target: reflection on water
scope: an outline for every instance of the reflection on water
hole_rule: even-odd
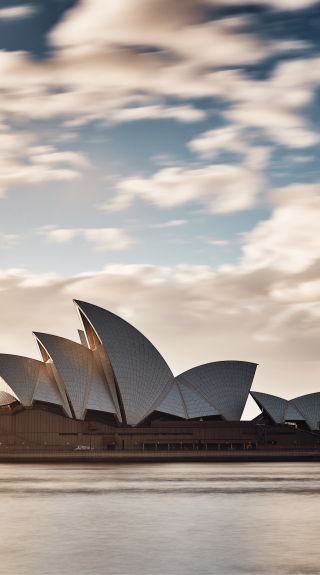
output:
[[[319,533],[320,521],[320,463],[221,464],[213,463],[179,464],[79,465],[0,465],[0,574],[11,575],[275,575],[318,575],[320,571]]]

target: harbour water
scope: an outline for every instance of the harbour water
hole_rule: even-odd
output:
[[[58,465],[0,464],[0,575],[306,575],[318,575],[320,571],[320,463],[195,463],[163,464],[88,464]]]

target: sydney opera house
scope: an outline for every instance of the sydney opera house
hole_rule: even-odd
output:
[[[189,455],[275,453],[311,451],[316,454],[320,449],[320,393],[313,393],[290,400],[251,390],[251,395],[262,412],[252,421],[241,420],[257,368],[255,363],[233,360],[212,362],[195,367],[175,377],[164,359],[148,339],[129,323],[112,313],[90,303],[74,301],[83,327],[79,332],[79,343],[58,336],[45,333],[34,333],[41,360],[0,353],[0,458],[9,454],[59,454],[100,456],[109,454],[149,454],[176,457]]]

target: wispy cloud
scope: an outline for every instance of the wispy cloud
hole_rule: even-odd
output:
[[[85,168],[89,166],[89,162],[87,158],[84,154],[80,152],[68,151],[60,151],[52,146],[36,146],[29,149],[30,158],[33,163],[39,165],[60,165],[62,164],[74,166],[76,168]]]
[[[176,220],[171,220],[155,224],[152,224],[152,227],[161,229],[170,228],[174,228],[183,226],[187,224],[188,223],[187,220],[181,219],[174,219]]]
[[[20,240],[20,238],[19,234],[1,233],[0,234],[0,249],[2,248],[6,248],[14,246],[18,244]]]
[[[149,178],[137,177],[130,177],[122,180],[117,184],[118,192],[116,196],[101,204],[100,209],[111,211],[120,211],[128,208],[134,200],[142,200],[164,209],[174,208],[191,203],[198,203],[204,206],[212,213],[229,213],[244,210],[252,207],[255,203],[257,195],[261,191],[263,184],[259,169],[245,165],[214,164],[192,169],[185,166],[178,166],[161,169]]]
[[[320,186],[312,184],[293,184],[273,192],[273,196],[275,205],[274,210],[270,218],[260,222],[245,236],[243,266],[253,269],[271,268],[291,274],[301,272],[313,264],[319,259],[320,249],[320,239],[318,231],[320,216]]]
[[[212,245],[218,247],[223,247],[229,245],[230,242],[228,240],[222,239],[210,238],[203,240],[210,245]]]
[[[43,235],[52,242],[64,244],[73,240],[76,238],[81,238],[93,245],[94,249],[101,251],[121,251],[126,250],[132,246],[136,242],[133,238],[129,237],[125,231],[119,228],[60,228],[53,226],[45,226],[39,229],[39,233]]]
[[[205,158],[212,158],[222,152],[227,151],[233,152],[241,155],[245,154],[248,148],[247,144],[245,144],[243,135],[237,126],[229,125],[228,126],[218,129],[209,130],[196,137],[188,143],[188,147],[194,152]]]
[[[111,111],[108,118],[109,121],[130,122],[148,119],[173,119],[185,123],[191,123],[200,121],[205,119],[206,113],[202,110],[190,105],[171,106],[159,105],[147,105],[145,106],[137,106]]]
[[[28,4],[29,5],[19,5],[7,7],[0,8],[0,20],[12,20],[23,19],[31,16],[36,13],[36,7],[32,5]]]
[[[260,0],[259,4],[273,8],[278,10],[291,11],[299,10],[304,9],[317,3],[318,0]],[[217,4],[233,6],[240,6],[244,4],[243,0],[206,0],[208,4],[216,5]],[[249,5],[250,4],[256,5],[258,4],[257,0],[246,0],[245,4]]]
[[[83,169],[88,166],[88,162],[83,153],[80,152],[60,151],[51,146],[37,146],[36,143],[37,138],[31,133],[20,131],[13,131],[8,125],[0,125],[0,162],[1,166],[0,177],[0,196],[5,194],[7,190],[17,185],[37,185],[45,182],[56,181],[73,180],[79,178]]]
[[[305,107],[311,104],[315,93],[316,87],[320,85],[320,57],[305,59],[299,59],[279,64],[270,78],[263,81],[254,81],[243,78],[239,84],[232,97],[235,104],[224,113],[226,118],[244,128],[256,128],[272,141],[291,148],[303,148],[313,146],[319,142],[319,136],[314,127],[305,115]]]

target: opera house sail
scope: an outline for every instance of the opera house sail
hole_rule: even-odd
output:
[[[192,368],[175,377],[164,359],[152,343],[132,325],[113,313],[93,304],[76,300],[75,304],[83,328],[79,331],[80,343],[56,335],[34,332],[40,360],[8,354],[0,354],[0,458],[11,455],[58,454],[73,457],[83,452],[99,458],[111,453],[149,454],[176,457],[188,456],[215,457],[225,454],[246,457],[273,450],[273,456],[281,449],[319,449],[320,393],[314,393],[289,400],[252,390],[251,395],[262,412],[253,421],[241,420],[249,395],[257,367],[256,363],[232,360],[216,361]]]

